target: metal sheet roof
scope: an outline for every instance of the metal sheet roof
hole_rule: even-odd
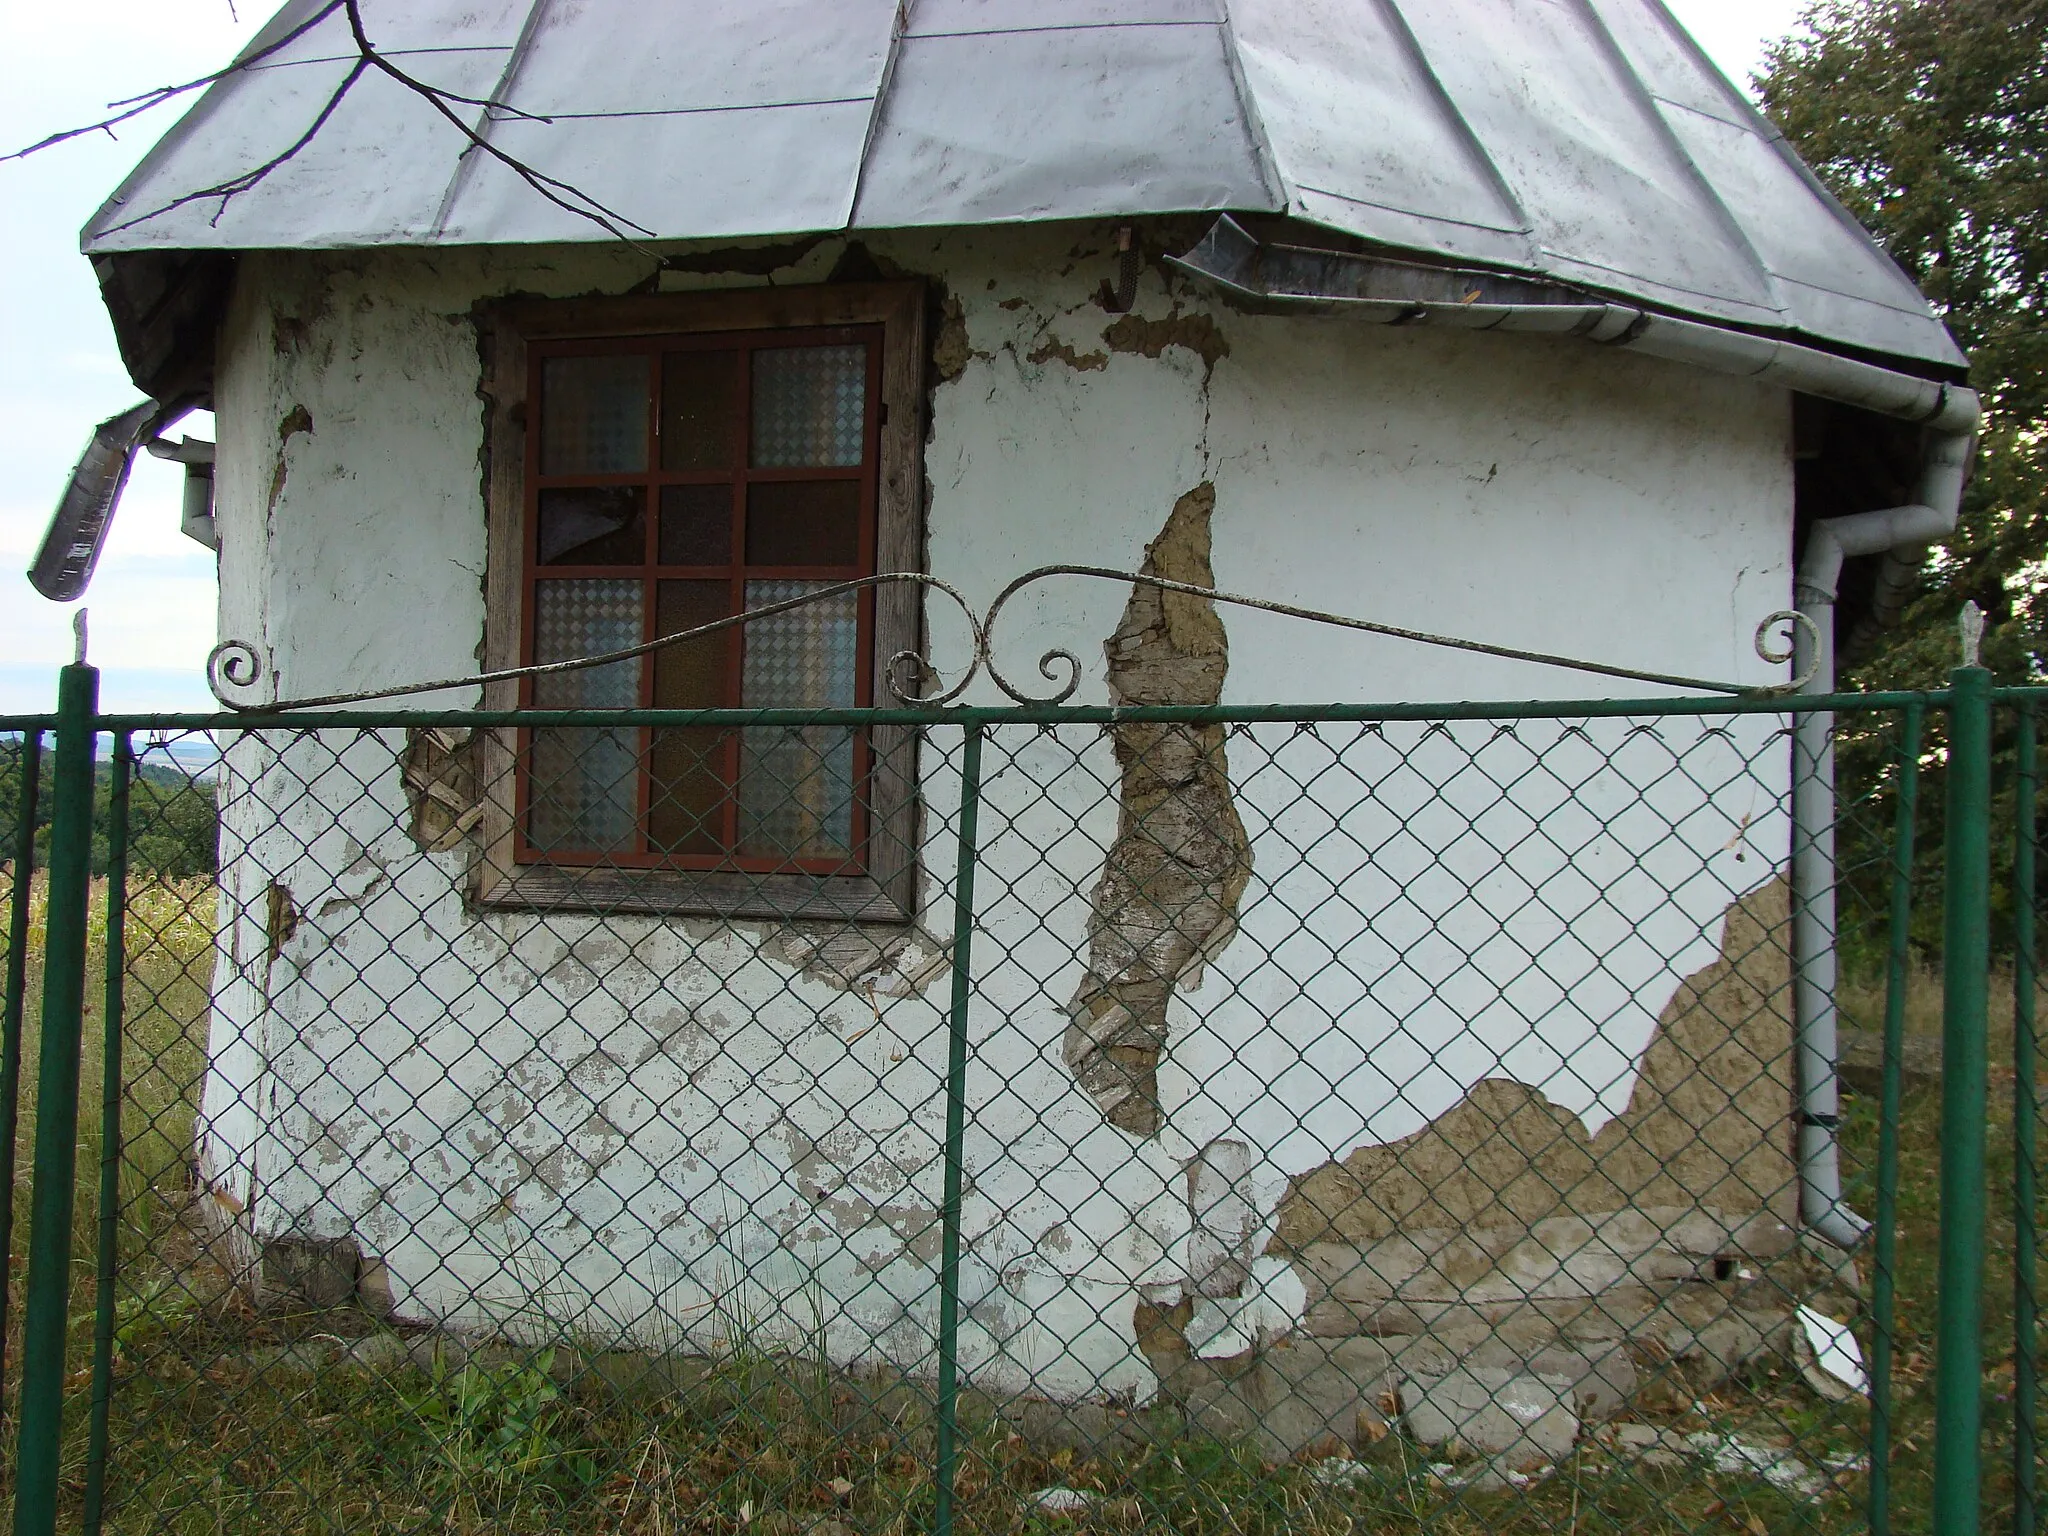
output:
[[[1770,124],[1719,74],[1657,0],[902,0],[362,0],[368,36],[422,80],[514,109],[456,108],[496,145],[661,238],[728,237],[1220,210],[1284,213],[1391,248],[1589,287],[1718,324],[1788,333],[1822,346],[1959,369],[1963,358],[1914,286],[1806,171]],[[610,238],[466,143],[429,103],[372,70],[360,79],[307,146],[234,197],[194,196],[266,162],[304,134],[356,55],[339,11],[276,54],[216,84],[145,159],[84,232],[88,252],[579,241]],[[319,13],[322,0],[291,0],[251,46],[253,52]]]

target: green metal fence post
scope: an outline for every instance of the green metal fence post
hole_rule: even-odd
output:
[[[2022,704],[2018,722],[2013,888],[2015,909],[2014,1012],[2014,1326],[2015,1360],[2014,1414],[2015,1534],[2024,1536],[2036,1529],[2038,1518],[2037,1456],[2038,1438],[2036,1162],[2037,1144],[2035,988],[2037,984],[2036,921],[2035,909],[2038,763],[2037,720],[2032,700]]]
[[[110,1413],[119,1203],[119,1174],[122,1158],[121,1120],[129,806],[134,760],[130,735],[117,733],[112,765],[108,814],[107,915],[103,1025],[101,1146],[91,1400],[82,1525],[84,1536],[97,1536],[101,1528]]]
[[[956,862],[942,1220],[934,1536],[952,1536],[958,1456],[957,1348],[958,1342],[960,1229],[964,1184],[965,1085],[968,1050],[968,1021],[971,992],[971,943],[974,926],[973,892],[977,845],[983,725],[970,719],[964,728],[961,770],[962,788],[957,827],[958,849]]]
[[[1968,665],[1952,672],[1945,844],[1944,1011],[1933,1497],[1934,1536],[1976,1536],[1980,1526],[1984,1253],[1986,1210],[1987,1021],[1989,954],[1990,672]]]
[[[42,732],[24,731],[21,756],[22,786],[18,803],[5,982],[4,1011],[0,1011],[0,1417],[6,1414],[6,1369],[14,1219],[14,1195],[22,1029],[25,1015],[26,968],[42,751]]]
[[[1889,918],[1877,1177],[1875,1248],[1872,1284],[1871,1413],[1868,1515],[1871,1536],[1891,1536],[1890,1481],[1893,1417],[1892,1379],[1895,1353],[1895,1298],[1904,1020],[1910,958],[1911,879],[1913,868],[1923,707],[1916,702],[1906,707],[1900,727]]]
[[[80,1052],[83,1017],[93,810],[94,744],[98,672],[81,662],[60,673],[55,751],[33,1190],[22,1352],[14,1518],[14,1536],[52,1536],[56,1528],[70,1278]]]

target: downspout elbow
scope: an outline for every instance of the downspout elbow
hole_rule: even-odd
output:
[[[1839,1120],[1835,823],[1837,812],[1831,718],[1822,712],[1800,714],[1794,725],[1793,832],[1791,876],[1795,1053],[1799,1089],[1798,1140],[1801,1220],[1810,1232],[1839,1248],[1855,1247],[1870,1225],[1843,1201],[1837,1135]],[[1971,437],[1938,436],[1930,447],[1919,502],[1822,521],[1812,527],[1795,576],[1796,608],[1814,622],[1810,631],[1801,625],[1801,665],[1812,664],[1812,689],[1824,695],[1835,690],[1834,608],[1842,567],[1849,557],[1883,554],[1917,566],[1927,546],[1946,537],[1955,527]]]

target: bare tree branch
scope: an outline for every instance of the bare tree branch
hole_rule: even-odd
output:
[[[469,142],[472,148],[488,155],[512,171],[549,202],[600,227],[641,254],[659,260],[659,254],[638,243],[621,225],[650,238],[656,233],[608,207],[581,189],[537,170],[494,145],[463,121],[446,103],[450,100],[468,100],[431,87],[403,71],[378,52],[367,37],[360,12],[360,0],[342,0],[354,36],[363,59],[432,104]],[[489,107],[493,103],[472,103]]]
[[[243,71],[278,52],[339,11],[345,14],[358,57],[304,132],[283,150],[254,167],[218,183],[179,196],[160,207],[105,229],[105,235],[128,230],[191,204],[219,199],[211,221],[216,226],[233,198],[254,188],[310,145],[363,75],[374,68],[433,107],[469,143],[465,153],[480,152],[499,162],[550,203],[595,225],[644,256],[657,260],[660,256],[633,236],[653,237],[656,233],[571,184],[539,170],[493,144],[453,109],[458,104],[544,124],[553,120],[498,100],[469,96],[430,85],[398,66],[369,40],[358,0],[331,0],[312,17],[272,43],[221,70],[181,85],[161,87],[109,105],[126,109],[106,120],[53,134],[0,160],[18,159],[86,134],[112,131],[113,127],[184,93]]]
[[[217,225],[232,199],[257,185],[276,169],[290,161],[313,140],[369,66],[369,60],[359,58],[305,131],[287,148],[258,166],[212,186],[182,195],[155,210],[107,228],[100,233],[111,234],[129,229],[189,204],[219,198],[219,204],[209,223]]]
[[[329,0],[314,16],[258,51],[238,59],[222,69],[181,84],[154,88],[139,95],[107,103],[110,109],[126,108],[113,116],[91,124],[60,131],[22,149],[0,156],[0,163],[23,158],[75,138],[98,132],[114,137],[113,128],[168,101],[242,71],[282,50],[342,7],[343,0]]]

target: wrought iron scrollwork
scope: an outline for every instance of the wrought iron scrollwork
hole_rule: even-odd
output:
[[[901,651],[888,658],[883,677],[890,693],[903,705],[937,708],[956,702],[982,673],[1007,699],[1024,706],[1065,703],[1078,689],[1085,669],[1077,654],[1058,646],[1038,658],[1037,669],[1054,691],[1034,694],[1012,682],[993,657],[993,631],[1007,603],[1028,585],[1057,577],[1075,577],[1158,589],[1309,622],[1421,644],[1637,682],[1743,697],[1773,697],[1800,693],[1812,679],[1814,666],[1787,683],[1748,685],[1652,671],[1447,636],[1176,581],[1144,573],[1078,565],[1048,565],[1024,573],[1003,587],[981,615],[953,583],[922,573],[888,573],[837,583],[635,646],[574,659],[378,689],[289,700],[246,702],[230,696],[229,690],[246,690],[261,683],[266,668],[260,651],[246,640],[229,639],[214,647],[207,660],[208,688],[230,710],[267,712],[365,703],[594,668],[633,659],[843,594],[895,584],[910,584],[943,595],[960,610],[969,631],[972,653],[952,684],[925,691],[930,680],[943,677],[917,651]],[[1767,615],[1756,627],[1753,642],[1758,657],[1773,665],[1785,664],[1796,654],[1792,637],[1801,627],[1817,642],[1815,622],[1805,614],[1785,609]],[[1783,643],[1773,644],[1773,630],[1785,624]]]

